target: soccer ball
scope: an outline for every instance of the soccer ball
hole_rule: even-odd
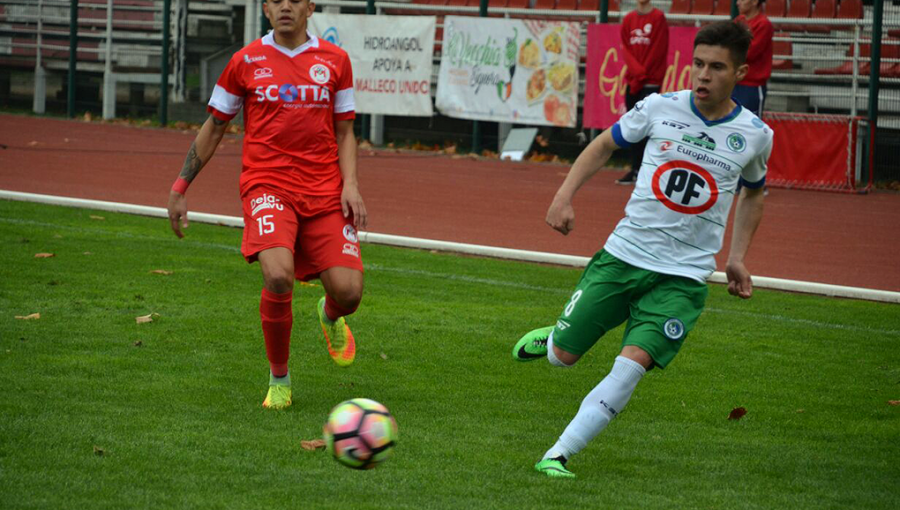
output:
[[[390,457],[393,448],[397,440],[398,430],[396,422],[385,406],[373,400],[362,398],[357,398],[340,403],[332,409],[324,427],[324,436],[328,450],[338,462],[355,469],[371,469]]]

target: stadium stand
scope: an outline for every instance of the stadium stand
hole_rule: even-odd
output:
[[[842,0],[839,5],[836,17],[839,19],[862,19],[864,15],[863,5],[861,0]]]
[[[812,10],[811,19],[835,19],[837,12],[837,4],[836,0],[816,0]],[[819,33],[829,33],[832,29],[829,25],[813,24],[805,26],[806,32]]]
[[[784,58],[784,55],[788,57],[793,55],[793,43],[789,40],[778,40],[781,38],[787,38],[791,35],[787,33],[782,32],[776,33],[773,39],[773,55],[772,70],[793,70],[793,61],[789,58]]]
[[[812,13],[812,2],[809,0],[791,0],[786,17],[793,18],[809,18]],[[784,27],[785,30],[794,31],[804,31],[806,26],[799,24],[789,24]]]
[[[577,10],[579,4],[578,0],[558,0],[555,8],[558,10]]]
[[[785,17],[787,13],[787,0],[768,0],[763,3],[764,11],[767,17]]]
[[[851,44],[846,51],[846,58],[844,62],[838,66],[830,68],[818,68],[813,71],[818,75],[852,75],[854,69],[853,65],[854,45]],[[871,48],[870,44],[860,44],[859,49],[859,62],[858,73],[863,74],[863,60],[870,58]]]
[[[731,10],[731,0],[717,0],[715,6],[713,13],[715,15],[719,15],[730,16]]]
[[[691,10],[691,14],[702,15],[712,15],[714,10],[714,0],[694,0],[693,5]]]

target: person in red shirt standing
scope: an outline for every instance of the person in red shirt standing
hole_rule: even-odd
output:
[[[169,196],[168,214],[173,231],[180,238],[188,224],[185,191],[214,153],[231,119],[244,107],[244,135],[240,191],[245,219],[241,252],[249,263],[259,261],[264,281],[260,304],[260,316],[270,370],[270,385],[263,407],[280,410],[292,404],[288,359],[292,324],[292,297],[294,282],[320,278],[326,294],[318,303],[317,311],[330,355],[339,366],[347,366],[355,359],[355,340],[343,317],[355,312],[363,291],[363,268],[356,229],[367,225],[367,212],[357,183],[357,145],[353,130],[355,111],[352,71],[348,55],[342,49],[307,32],[307,23],[316,6],[308,0],[265,0],[263,10],[274,30],[235,53],[217,82],[208,106],[209,116],[197,136]]]
[[[733,96],[743,107],[749,109],[761,119],[767,90],[767,81],[771,75],[773,51],[773,37],[774,31],[772,23],[761,11],[762,0],[737,0],[739,15],[734,21],[748,27],[751,32],[753,38],[747,57],[747,62],[749,70],[745,78],[734,89]]]
[[[665,75],[669,36],[667,22],[663,12],[651,6],[650,0],[637,0],[637,9],[628,13],[623,19],[621,27],[622,48],[627,68],[625,77],[626,81],[626,107],[629,111],[640,101],[651,94],[659,92]],[[641,166],[646,139],[631,146],[631,170],[615,183],[623,185],[634,185]]]

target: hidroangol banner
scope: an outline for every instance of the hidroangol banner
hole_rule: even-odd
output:
[[[447,16],[445,20],[443,46],[435,106],[446,115],[459,118],[538,125],[575,126],[577,119],[579,36],[579,23],[554,21],[526,20]]]
[[[588,25],[587,60],[584,106],[584,127],[605,129],[615,123],[625,112],[625,73],[627,68],[621,46],[620,25],[598,24]],[[690,88],[690,72],[692,60],[694,37],[699,29],[695,27],[669,27],[669,42],[666,73],[662,87],[662,93]]]
[[[350,57],[354,75],[354,93],[357,113],[411,116],[431,116],[433,111],[430,91],[436,17],[430,16],[376,16],[315,13],[309,20],[310,32],[343,48]]]

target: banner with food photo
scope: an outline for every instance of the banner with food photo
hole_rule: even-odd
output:
[[[621,25],[599,24],[590,24],[588,28],[587,55],[584,102],[584,127],[606,129],[615,123],[626,112],[625,99],[626,75],[627,68],[621,45]],[[691,87],[690,73],[693,53],[693,41],[700,28],[692,27],[669,27],[669,43],[667,55],[667,66],[661,89],[661,93],[683,90]]]
[[[375,16],[321,13],[316,12],[309,20],[312,33],[339,46],[347,52],[350,58],[354,77],[354,95],[357,113],[411,116],[432,116],[431,83],[436,18],[432,16]]]
[[[523,124],[574,127],[577,121],[579,34],[579,23],[537,20],[521,20],[447,16],[445,20],[442,58],[437,85],[436,108],[449,117]]]

